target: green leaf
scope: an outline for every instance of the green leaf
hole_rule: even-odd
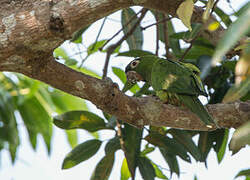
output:
[[[123,29],[124,34],[127,34],[134,25],[138,19],[138,17],[135,17],[128,25],[127,23],[130,19],[136,15],[136,13],[131,8],[127,8],[122,10],[121,21]],[[132,35],[129,36],[126,40],[126,41],[128,44],[130,50],[135,49],[142,49],[143,39],[143,34],[140,28],[140,26],[137,26],[135,30]]]
[[[144,180],[154,180],[155,175],[156,176],[154,168],[150,161],[150,160],[145,157],[140,157],[138,160],[138,166],[141,174]]]
[[[197,161],[201,161],[201,153],[199,149],[195,144],[192,139],[192,137],[187,131],[175,129],[171,129],[167,131],[169,132],[167,133],[170,133],[173,137],[175,139],[185,147],[188,151]]]
[[[112,153],[109,154],[103,157],[99,163],[97,165],[95,169],[93,174],[92,175],[91,180],[108,180],[109,177],[113,167],[114,161],[114,154]]]
[[[68,111],[79,110],[88,110],[88,108],[84,100],[80,98],[69,94],[59,90],[55,89],[51,92],[50,91],[50,96],[52,100],[54,105],[55,105],[55,111],[58,113],[64,113]]]
[[[209,132],[200,132],[200,134],[198,142],[198,149],[199,147],[201,154],[202,152],[202,162],[206,162],[206,157],[207,159],[208,154],[213,146],[213,142],[209,137]]]
[[[54,124],[59,127],[63,129],[74,129],[79,128],[84,129],[90,132],[94,132],[103,129],[108,129],[103,119],[95,114],[91,112],[87,111],[70,111],[65,113],[54,117],[53,120]]]
[[[68,56],[64,49],[60,47],[59,47],[55,49],[53,53],[54,53],[54,57],[57,58],[62,57],[64,59],[68,59]]]
[[[194,5],[193,0],[186,0],[180,4],[176,12],[178,16],[186,27],[190,30],[188,31],[192,31],[191,23],[191,19],[193,12]]]
[[[125,152],[124,150],[125,155],[131,175],[132,179],[134,178],[135,174],[135,170],[137,166],[138,159],[140,154],[140,149],[142,137],[142,130],[134,127],[128,124],[124,124],[124,128],[122,130],[122,135],[124,142],[124,146]]]
[[[127,79],[125,72],[119,68],[115,67],[112,67],[112,70],[113,72],[122,82],[124,84],[126,83]],[[132,93],[136,93],[140,88],[136,83],[130,90]]]
[[[198,59],[200,56],[205,55],[213,54],[214,53],[214,49],[210,48],[211,47],[206,47],[202,45],[203,46],[197,45],[193,45],[192,47],[185,57],[185,59]],[[181,56],[182,55],[177,55],[177,58],[180,58]],[[185,53],[183,52],[187,49],[182,49],[182,53]]]
[[[242,176],[250,177],[250,169],[245,169],[247,170],[243,170],[238,173],[235,177],[236,178]]]
[[[77,131],[72,129],[73,130],[66,130],[67,139],[71,147],[72,148],[73,148],[77,145],[78,141]]]
[[[226,149],[228,140],[229,130],[227,129],[225,129],[225,134],[224,132],[223,140],[220,147],[219,148],[217,152],[217,159],[220,164],[225,154]]]
[[[120,140],[118,136],[115,136],[115,137],[109,140],[105,147],[105,153],[106,155],[110,153],[114,153],[113,154],[119,149],[121,149],[120,142]]]
[[[42,135],[44,140],[47,147],[48,153],[50,152],[50,148],[52,133],[52,127],[51,118],[49,113],[46,108],[41,103],[37,98],[37,96],[33,96],[25,101],[20,106],[19,104],[18,109],[25,124],[27,129],[32,146],[34,149],[36,146],[36,139],[38,132]]]
[[[163,148],[159,148],[160,151],[165,160],[169,166],[171,173],[171,177],[172,175],[172,173],[176,173],[179,177],[180,172],[178,162],[176,156],[173,155],[169,153],[164,149]]]
[[[154,151],[156,149],[153,147],[144,147],[146,148],[142,151],[141,151],[140,155],[143,156],[145,156],[150,153]]]
[[[197,34],[200,30],[202,26],[202,24],[198,23],[193,23],[192,26],[192,30],[191,32],[189,31],[174,33],[169,37],[173,38],[178,39],[183,39],[185,41],[191,41]]]
[[[95,42],[90,45],[87,49],[87,52],[88,56],[97,52],[98,50],[99,52],[99,48],[101,48],[107,40],[102,40]]]
[[[216,7],[214,11],[215,11],[216,14],[220,17],[222,21],[227,27],[230,26],[230,25],[232,22],[229,16],[229,15],[226,14],[223,10],[218,7]]]
[[[143,139],[147,140],[150,143],[156,146],[163,148],[169,153],[173,155],[177,155],[187,162],[191,162],[190,158],[187,153],[186,149],[174,139],[163,135],[156,132],[152,132]]]
[[[216,63],[220,62],[222,58],[222,56],[226,54],[228,50],[230,50],[243,36],[249,32],[250,32],[250,20],[249,22],[250,16],[250,5],[247,10],[233,23],[230,26],[224,34],[220,41],[219,42],[216,48],[216,50],[213,56],[213,60],[212,64],[215,65],[216,65]]]
[[[233,154],[237,153],[241,148],[245,147],[246,144],[250,145],[250,122],[247,122],[245,123],[235,130],[234,134],[233,135],[229,145],[229,149],[233,152]]]
[[[100,140],[94,139],[93,140],[89,140],[76,146],[70,153],[68,153],[63,162],[62,169],[68,169],[75,166],[80,163],[92,157],[98,151],[100,147],[102,142]]]
[[[155,172],[157,178],[162,179],[168,180],[168,178],[164,175],[162,171],[158,166],[159,165],[157,165],[151,161],[152,166],[153,165]]]
[[[73,34],[71,41],[71,42],[76,43],[82,43],[82,34],[91,26],[89,25],[87,26],[86,26],[82,28]]]
[[[121,180],[128,180],[131,176],[128,166],[126,158],[124,158],[123,161],[121,169]]]
[[[250,91],[250,77],[249,75],[246,79],[239,84],[237,85],[233,85],[227,92],[223,99],[223,103],[227,103],[235,101],[239,99],[245,95]]]
[[[154,55],[154,54],[148,51],[141,50],[135,49],[137,50],[131,50],[123,52],[118,53],[117,57],[118,56],[122,56],[131,57],[140,57],[148,55]]]
[[[15,108],[12,97],[9,93],[10,92],[6,91],[1,87],[0,88],[0,125],[1,127],[0,131],[2,131],[4,132],[1,132],[0,139],[4,139],[3,140],[8,142],[8,149],[11,157],[12,163],[14,163],[16,159],[16,152],[20,142],[19,141],[19,136],[18,132],[16,119],[14,114]],[[4,143],[3,146],[5,143],[4,141]]]
[[[61,58],[65,60],[65,65],[72,66],[72,65],[76,65],[78,61],[69,57],[64,49],[60,47],[59,47],[55,49],[54,52],[54,57],[57,58],[61,57]]]
[[[96,73],[94,71],[84,68],[83,67],[79,69],[78,67],[74,67],[74,69],[76,69],[81,72],[87,75],[94,77],[98,79],[101,79],[101,76],[100,76]],[[71,68],[73,68],[72,66]]]

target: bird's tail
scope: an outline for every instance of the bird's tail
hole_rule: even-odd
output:
[[[182,101],[185,106],[186,106],[202,120],[208,127],[214,124],[217,126],[215,127],[219,127],[215,121],[211,116],[203,105],[197,97],[195,96],[179,95],[180,100]]]

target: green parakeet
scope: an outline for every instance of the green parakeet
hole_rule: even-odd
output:
[[[158,57],[153,55],[149,55],[138,58],[129,63],[126,68],[125,71],[128,79],[123,89],[123,93],[124,92],[131,88],[137,81],[144,81],[152,86],[160,100],[167,103],[179,106],[183,105],[187,107],[194,113],[210,128],[213,123],[217,126],[215,122],[206,109],[202,104],[198,98],[199,95],[207,96],[199,76],[200,71],[197,67],[191,64],[182,63],[164,59]]]

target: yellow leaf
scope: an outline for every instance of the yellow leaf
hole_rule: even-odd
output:
[[[221,24],[217,21],[216,21],[214,22],[213,22],[209,24],[207,29],[212,32],[218,29],[220,25]]]
[[[193,0],[186,0],[180,4],[176,12],[178,16],[186,27],[190,30],[188,31],[192,31],[191,24],[191,19],[193,12],[194,5]]]

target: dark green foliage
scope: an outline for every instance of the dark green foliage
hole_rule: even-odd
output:
[[[70,153],[68,153],[63,162],[62,169],[67,169],[73,167],[78,164],[90,158],[94,155],[96,154],[96,153],[99,149],[102,142],[100,140],[94,139],[93,140],[89,140],[76,146]]]

